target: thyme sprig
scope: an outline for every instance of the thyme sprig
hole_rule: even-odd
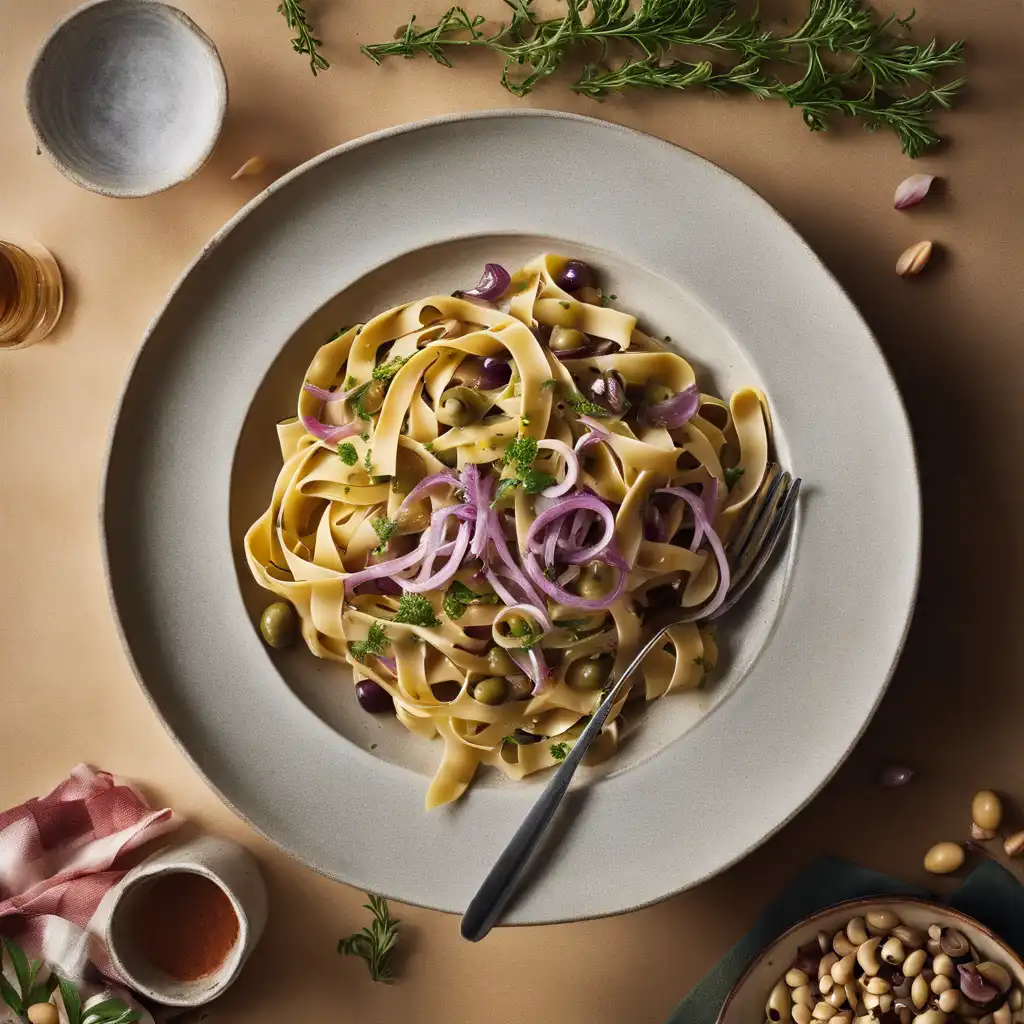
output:
[[[492,50],[504,58],[501,82],[510,92],[521,97],[560,68],[570,53],[588,57],[572,89],[598,99],[632,88],[684,90],[695,87],[749,92],[763,99],[778,98],[799,109],[810,130],[825,131],[835,115],[858,118],[870,131],[885,128],[895,132],[908,156],[916,157],[940,140],[929,122],[934,110],[950,106],[964,79],[938,84],[935,75],[962,62],[963,44],[958,41],[942,49],[935,40],[919,45],[907,37],[913,16],[880,18],[860,0],[811,0],[807,16],[796,30],[780,35],[764,27],[758,16],[739,16],[731,0],[643,0],[637,7],[628,0],[567,0],[563,16],[538,20],[530,0],[504,0],[512,12],[508,23],[487,32],[485,18],[458,6],[450,8],[433,27],[419,28],[414,14],[396,40],[362,47],[362,52],[379,65],[384,57],[426,55],[447,67],[458,48],[472,47]],[[677,54],[678,47],[709,49],[708,57],[688,60]],[[622,43],[640,51],[614,63],[611,54]],[[798,71],[796,77],[782,74],[787,65]]]
[[[397,941],[399,921],[391,917],[387,901],[381,897],[369,895],[369,902],[363,906],[374,916],[371,925],[339,941],[337,949],[340,954],[358,956],[366,961],[372,980],[376,982],[391,983],[394,977],[391,961],[391,953]]]

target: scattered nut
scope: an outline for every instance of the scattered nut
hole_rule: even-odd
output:
[[[897,274],[902,277],[919,275],[930,260],[933,250],[933,243],[929,241],[922,241],[911,246],[902,253],[897,262],[896,267]]]
[[[1007,855],[1013,858],[1021,855],[1024,851],[1024,831],[1013,834],[1004,841],[1004,849]]]
[[[963,848],[958,844],[950,842],[941,842],[931,847],[927,852],[924,859],[925,870],[934,874],[947,874],[957,871],[964,864],[965,856]],[[1021,849],[1024,850],[1024,833],[1021,833]],[[932,938],[937,942],[941,934],[941,927],[938,934]]]
[[[235,171],[230,180],[234,181],[244,177],[258,175],[265,171],[268,165],[266,159],[260,156],[253,156],[248,159]]]
[[[980,828],[994,831],[998,829],[1002,821],[1003,811],[1001,799],[995,792],[988,790],[981,790],[974,795],[972,802],[972,819]]]
[[[29,1006],[26,1012],[29,1021],[33,1024],[58,1024],[59,1018],[59,1014],[55,1005],[48,1002],[40,1002]]]

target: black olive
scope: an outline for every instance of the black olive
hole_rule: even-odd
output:
[[[372,714],[380,714],[394,710],[394,702],[389,692],[372,680],[363,680],[356,685],[356,697],[362,709]]]
[[[554,278],[555,284],[567,292],[572,292],[584,287],[595,287],[596,279],[592,268],[586,263],[579,260],[569,259]]]

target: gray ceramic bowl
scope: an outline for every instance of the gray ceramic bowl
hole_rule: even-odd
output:
[[[25,102],[40,146],[67,177],[84,188],[113,197],[139,197],[162,191],[193,176],[212,154],[227,106],[227,82],[215,44],[181,11],[155,0],[93,0],[58,24],[43,44],[28,77]]]

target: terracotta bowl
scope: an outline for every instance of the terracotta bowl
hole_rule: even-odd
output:
[[[766,1020],[766,1004],[772,989],[792,964],[798,948],[815,940],[819,930],[832,936],[853,917],[865,915],[869,910],[880,908],[892,910],[906,924],[924,931],[931,923],[950,927],[962,932],[981,957],[1000,963],[1009,971],[1018,987],[1024,988],[1024,963],[1010,947],[980,922],[951,908],[922,900],[895,896],[851,900],[832,906],[802,920],[777,939],[748,966],[728,996],[718,1017],[717,1024],[751,1024]]]

